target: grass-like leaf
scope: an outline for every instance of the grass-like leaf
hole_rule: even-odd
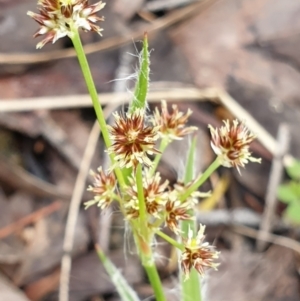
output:
[[[96,250],[99,258],[103,264],[105,268],[116,288],[120,296],[123,301],[140,301],[136,293],[130,286],[127,282],[126,280],[121,273],[109,259],[104,253],[98,245],[96,245]]]
[[[200,278],[196,270],[192,269],[190,273],[190,278],[184,282],[184,275],[181,275],[181,290],[182,294],[181,299],[183,301],[201,301],[202,299],[201,293]],[[190,146],[187,158],[185,170],[184,182],[187,183],[194,178],[195,170],[194,171],[195,161],[196,144],[197,140],[196,137],[194,137]],[[186,220],[181,222],[181,229],[183,232],[183,236],[187,238],[189,228],[193,230],[194,233],[197,233],[197,226],[195,221],[191,220],[192,221]]]
[[[150,70],[149,66],[150,64],[148,46],[148,40],[147,33],[145,33],[144,36],[143,44],[143,48],[140,55],[140,64],[139,68],[137,81],[135,86],[134,97],[130,105],[129,110],[130,113],[134,112],[137,109],[141,109],[146,108],[147,102],[147,96],[149,84],[149,74]]]
[[[277,191],[277,195],[280,201],[287,204],[290,203],[297,201],[299,201],[300,203],[300,183],[299,183],[292,181],[291,182],[284,184],[280,185]]]
[[[300,225],[300,200],[293,202],[289,204],[284,213],[285,218],[290,222],[295,225],[298,226]]]
[[[300,179],[300,160],[295,159],[291,165],[286,167],[286,170],[290,178],[294,180],[299,181]]]

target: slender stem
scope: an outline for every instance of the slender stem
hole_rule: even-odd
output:
[[[152,235],[149,232],[147,220],[147,210],[145,200],[143,184],[142,165],[138,164],[136,171],[136,178],[137,190],[139,205],[139,220],[140,222],[139,229],[135,229],[134,233],[136,245],[139,251],[139,255],[143,266],[147,274],[155,295],[155,300],[160,301],[166,301],[163,290],[163,287],[154,262],[151,246]]]
[[[184,246],[182,244],[168,236],[168,235],[159,230],[156,230],[155,233],[161,237],[166,241],[168,242],[175,247],[182,251],[184,250]]]
[[[154,292],[155,296],[155,300],[160,301],[167,301],[164,295],[163,288],[155,263],[153,254],[151,246],[151,242],[153,238],[152,235],[155,233],[151,233],[151,235],[148,235],[147,239],[141,236],[140,230],[136,227],[133,227],[133,233],[135,242],[141,262],[147,274],[149,280]]]
[[[156,267],[154,263],[151,265],[144,265],[145,270],[147,274],[149,280],[154,291],[156,301],[165,301],[167,300],[164,294],[163,287],[158,273]]]
[[[117,194],[113,193],[115,194],[112,194],[112,198],[119,202],[120,203],[122,203],[123,199]]]
[[[203,300],[202,295],[202,291],[201,280],[199,275],[197,271],[194,268],[190,270],[189,279],[185,280],[185,275],[181,272],[180,274],[182,286],[182,301],[195,301],[193,300],[201,301]]]
[[[198,274],[195,269],[191,269],[190,276],[188,280],[186,280],[184,274],[182,270],[180,272],[180,276],[182,296],[181,297],[182,301],[194,301],[192,300],[202,301],[202,290],[201,285]],[[195,170],[194,165],[195,167],[195,157],[197,138],[194,136],[188,153],[185,171],[184,180],[185,185],[186,184],[193,180]],[[197,229],[196,220],[183,220],[180,224],[183,238],[187,239],[189,234],[190,228],[193,232],[194,237]],[[187,213],[191,216],[195,216],[195,211],[192,209]]]
[[[139,207],[139,218],[141,222],[141,226],[144,228],[148,227],[147,226],[147,212],[144,194],[143,181],[142,169],[142,165],[140,164],[138,164],[136,171],[136,180],[138,197]],[[143,234],[144,232],[145,231],[142,231],[146,229],[140,229]]]
[[[71,38],[73,44],[76,52],[81,69],[90,95],[92,100],[93,105],[101,130],[106,147],[109,148],[112,144],[110,139],[108,130],[104,114],[101,106],[96,88],[94,82],[90,69],[83,47],[81,41],[80,36],[77,29],[73,29],[73,34]],[[114,171],[118,180],[119,184],[121,188],[125,186],[125,183],[120,169],[115,167]],[[114,163],[114,154],[109,154],[112,163]]]
[[[168,137],[166,137],[161,140],[161,141],[159,149],[160,152],[161,153],[156,155],[150,170],[149,174],[152,176],[155,172],[156,170],[163,153],[170,142]]]
[[[84,52],[79,33],[76,31],[72,37],[72,40],[82,71],[89,93],[91,97],[94,109],[102,132],[103,138],[105,142],[107,148],[111,146],[111,141],[109,135],[105,118],[99,99],[98,95],[93,79],[89,66],[86,56]]]
[[[197,225],[195,220],[183,220],[185,221],[181,221],[180,226],[181,226],[182,236],[185,238],[189,237],[188,236],[188,232],[190,228],[193,232],[194,233],[196,233]],[[189,210],[188,213],[191,216],[195,216],[195,214],[193,210]]]
[[[194,184],[189,187],[185,193],[180,196],[180,200],[183,201],[187,199],[191,194],[193,192],[199,188],[210,176],[220,165],[220,161],[218,157],[213,161],[213,162],[205,171]]]
[[[184,181],[185,184],[189,183],[194,178],[195,168],[194,169],[195,163],[195,155],[197,139],[197,136],[194,136],[191,143],[187,157],[185,170]],[[186,238],[188,237],[188,232],[190,228],[195,234],[196,232],[197,226],[195,220],[184,220],[180,222],[181,230],[183,233],[183,237]],[[191,216],[195,216],[195,214],[193,210],[192,209],[187,213]]]
[[[185,281],[185,276],[183,272],[181,271],[180,273],[182,289],[182,301],[192,301],[196,300],[198,301],[202,301],[202,288],[199,275],[197,271],[195,269],[191,269],[189,279]],[[193,220],[185,220],[181,222],[181,229],[183,232],[182,236],[187,239],[189,230],[190,228],[193,232],[194,237],[195,237],[197,228],[196,222]],[[191,215],[194,212],[190,212]]]

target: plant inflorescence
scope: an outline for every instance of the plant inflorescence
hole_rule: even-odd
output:
[[[86,208],[95,205],[105,211],[113,202],[117,202],[126,222],[130,226],[139,256],[153,288],[156,300],[166,300],[161,282],[154,261],[156,234],[178,249],[182,278],[182,300],[201,300],[201,292],[199,278],[210,268],[217,269],[218,265],[219,252],[205,240],[205,225],[200,225],[199,231],[195,218],[195,208],[199,198],[208,194],[198,191],[200,187],[219,166],[240,168],[249,162],[260,162],[260,159],[253,158],[249,150],[249,145],[255,137],[244,124],[237,120],[224,122],[224,126],[217,128],[209,127],[212,136],[211,145],[217,156],[215,160],[201,175],[195,176],[194,164],[195,142],[190,145],[184,178],[172,185],[167,180],[163,180],[157,170],[162,154],[172,141],[181,139],[196,132],[196,127],[188,125],[188,119],[193,111],[181,112],[175,104],[169,109],[165,100],[151,114],[147,107],[147,96],[149,81],[149,57],[147,35],[145,33],[135,91],[127,112],[113,112],[114,122],[110,127],[106,123],[87,61],[82,47],[78,30],[94,31],[101,35],[102,30],[96,23],[105,19],[95,14],[105,6],[101,1],[90,6],[87,0],[38,0],[39,14],[31,12],[27,14],[41,25],[35,36],[45,35],[46,37],[37,45],[38,49],[67,35],[72,41],[93,103],[110,159],[110,166],[106,171],[101,167],[91,173],[95,183],[87,188],[93,193],[93,199],[85,203]],[[118,291],[124,300],[137,300],[136,297],[125,283],[119,281],[117,285],[123,288]],[[112,277],[116,270],[98,247],[98,254]],[[170,236],[162,231],[167,227],[174,234]]]

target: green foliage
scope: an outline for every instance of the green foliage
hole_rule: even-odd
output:
[[[193,180],[195,172],[194,168],[195,164],[196,151],[197,143],[196,145],[197,139],[196,137],[193,137],[192,142],[190,146],[187,158],[185,171],[184,180],[185,183],[189,183],[188,182]]]
[[[291,165],[286,168],[286,170],[291,179],[290,181],[286,183],[279,186],[277,193],[279,200],[288,205],[284,213],[285,218],[290,222],[296,225],[300,225],[300,160],[295,160]]]
[[[135,84],[134,98],[130,105],[129,110],[130,113],[134,112],[137,109],[143,109],[146,107],[147,103],[147,96],[149,84],[149,73],[150,71],[149,66],[150,64],[148,46],[148,40],[147,35],[145,32],[143,43],[143,48],[140,55],[140,63],[136,85]]]
[[[120,296],[122,301],[140,301],[140,300],[137,295],[127,282],[126,280],[121,273],[109,259],[100,248],[99,246],[96,246],[96,250],[99,258],[103,264],[105,268],[116,288]]]
[[[294,202],[290,203],[285,211],[285,215],[287,219],[293,223],[293,224],[298,225],[300,224],[300,201],[298,198],[297,202]]]
[[[200,277],[196,270],[192,269],[190,273],[190,278],[185,281],[184,276],[185,275],[181,275],[181,282],[182,290],[181,288],[182,293],[181,300],[184,301],[191,301],[195,300],[200,301],[202,300],[201,291]],[[187,158],[185,170],[184,181],[186,184],[194,178],[195,168],[194,170],[195,162],[195,158],[197,143],[196,137],[194,137],[190,146]],[[193,234],[197,233],[197,226],[195,220],[186,220],[181,222],[181,229],[183,232],[183,236],[187,239],[189,229],[193,230]],[[193,212],[190,214],[194,216]]]
[[[286,170],[291,179],[295,180],[296,181],[300,181],[300,160],[295,160],[291,165],[286,168]]]
[[[300,200],[300,186],[299,182],[293,181],[288,182],[288,183],[280,185],[278,191],[278,197],[282,202],[287,204],[296,202]]]

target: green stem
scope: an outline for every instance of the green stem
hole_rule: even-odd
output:
[[[141,233],[145,233],[145,228],[147,228],[147,210],[145,201],[143,184],[142,165],[140,164],[138,164],[136,171],[136,180],[138,197],[139,209],[139,219],[141,223],[141,227],[143,227],[140,229]],[[146,237],[143,238],[146,239]]]
[[[195,300],[200,301],[202,300],[202,293],[201,284],[199,280],[199,276],[195,269],[191,269],[190,276],[188,280],[186,280],[181,269],[181,273],[180,271],[182,296],[181,297],[182,301],[191,301]],[[194,136],[188,153],[185,171],[184,182],[186,184],[193,180],[194,174],[195,159],[196,145],[197,141],[196,136]],[[197,228],[196,220],[183,220],[180,224],[183,238],[187,240],[190,228],[193,232],[194,237],[195,236]],[[187,213],[191,216],[195,216],[195,213],[192,209]]]
[[[165,301],[167,300],[164,294],[163,287],[156,267],[154,263],[150,265],[144,265],[144,268],[146,272],[151,285],[154,291],[155,299],[157,301]]]
[[[152,234],[149,231],[147,220],[147,210],[145,200],[143,184],[142,165],[138,164],[136,171],[136,178],[137,190],[139,206],[139,228],[137,229],[135,228],[134,234],[136,245],[139,251],[139,255],[143,266],[147,274],[155,295],[155,300],[160,301],[166,301],[163,290],[162,284],[156,268],[151,247]]]
[[[200,277],[197,271],[193,268],[190,272],[189,279],[187,280],[184,279],[185,275],[184,276],[182,272],[181,274],[182,280],[182,301],[192,301],[196,300],[198,301],[202,301],[202,289],[201,284]]]
[[[184,250],[184,246],[182,244],[168,236],[168,235],[159,230],[156,230],[155,233],[161,237],[166,241],[168,242],[175,247],[182,251]]]
[[[148,236],[147,240],[140,235],[140,230],[135,227],[133,230],[134,238],[135,242],[141,262],[147,274],[149,280],[154,292],[155,296],[155,300],[160,301],[167,301],[164,295],[163,288],[155,263],[151,246],[151,242],[153,238]]]
[[[186,163],[184,178],[184,184],[188,184],[189,182],[193,180],[194,176],[195,157],[197,142],[197,136],[194,136],[191,143],[188,153]],[[183,237],[186,238],[188,237],[188,233],[189,229],[192,229],[195,234],[196,226],[196,222],[193,220],[184,220],[180,222],[181,228],[183,232]],[[191,216],[195,216],[193,210],[189,210],[188,214]]]
[[[101,106],[96,88],[93,79],[89,66],[81,41],[78,31],[76,31],[71,39],[73,43],[79,62],[89,93],[91,97],[94,109],[102,132],[103,138],[105,142],[107,148],[109,148],[112,144],[110,139],[104,114]]]
[[[187,199],[191,194],[193,192],[197,190],[210,176],[221,164],[219,158],[217,157],[213,162],[205,171],[199,178],[196,182],[187,189],[185,193],[180,196],[180,200],[183,201]]]
[[[188,232],[190,228],[193,232],[194,233],[196,233],[197,225],[195,220],[185,220],[180,223],[182,233],[183,233],[182,237],[187,238],[188,236]],[[193,210],[189,210],[188,213],[191,216],[195,216],[195,212],[194,214]]]
[[[182,301],[192,301],[196,300],[198,301],[202,301],[202,289],[201,284],[198,273],[195,269],[191,269],[189,279],[185,280],[185,276],[181,270],[181,273],[180,273],[182,289]],[[193,232],[194,237],[195,237],[197,228],[196,222],[193,220],[185,220],[181,222],[182,237],[187,238],[190,228]],[[192,211],[191,209],[189,213],[194,215]]]
[[[161,153],[156,155],[152,165],[149,173],[151,177],[155,172],[156,170],[163,153],[170,142],[168,137],[166,137],[161,140],[161,141],[159,149],[160,152]]]
[[[89,93],[91,97],[93,105],[101,130],[106,147],[109,148],[112,144],[110,139],[108,130],[104,114],[101,106],[96,88],[94,82],[89,66],[83,47],[81,41],[80,36],[77,29],[73,29],[73,35],[71,39],[75,49],[78,59]],[[114,171],[118,180],[120,187],[124,187],[125,183],[120,169],[115,167]],[[114,154],[109,154],[112,163],[114,163]]]
[[[118,194],[112,194],[112,198],[117,201],[121,204],[123,200]]]

